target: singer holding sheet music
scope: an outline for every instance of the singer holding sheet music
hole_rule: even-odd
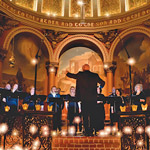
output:
[[[105,84],[105,82],[98,76],[99,75],[90,71],[90,66],[87,64],[86,64],[82,66],[83,71],[81,73],[81,71],[76,74],[70,73],[67,71],[66,70],[66,74],[68,77],[76,79],[76,99],[81,100],[81,107],[83,118],[83,123],[86,137],[87,136],[91,136],[93,135],[94,123],[94,117],[96,114],[95,110],[97,103],[97,84],[98,82],[101,86],[102,88]]]
[[[51,89],[49,96],[48,94],[47,102],[50,102],[49,105],[50,106],[54,107],[52,109],[53,113],[54,111],[53,120],[53,130],[56,130],[57,132],[57,128],[60,132],[61,130],[61,120],[63,105],[64,107],[63,103],[61,104],[62,103],[53,102],[52,103],[50,99],[53,98],[60,98],[60,94],[57,93],[57,89],[56,86],[53,86]]]

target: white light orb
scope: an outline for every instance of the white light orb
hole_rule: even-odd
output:
[[[33,125],[31,125],[29,129],[29,132],[34,135],[37,131],[38,130],[37,126]]]
[[[6,123],[2,123],[1,125],[0,123],[0,134],[5,134],[8,130],[8,125]]]
[[[126,126],[123,128],[123,132],[126,134],[132,134],[132,128],[130,126]]]

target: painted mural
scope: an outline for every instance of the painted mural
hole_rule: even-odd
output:
[[[67,70],[72,73],[78,73],[78,71],[82,71],[82,66],[87,63],[88,64],[90,65],[90,70],[93,72],[98,73],[101,78],[105,80],[105,76],[102,59],[101,59],[99,55],[92,50],[88,48],[82,47],[78,47],[70,49],[61,56],[60,61],[59,70],[57,75],[58,87],[60,87],[62,91],[64,94],[69,93],[69,90],[71,86],[76,86],[76,80],[69,78],[67,78],[65,73],[66,71]]]
[[[150,38],[147,37],[147,36],[140,34],[135,34],[137,35],[132,35],[126,39],[124,40],[123,45],[117,47],[116,51],[118,50],[119,52],[119,53],[115,55],[115,58],[114,58],[117,63],[117,67],[115,75],[115,86],[118,88],[122,88],[126,94],[129,93],[129,67],[127,63],[126,62],[128,58],[124,48],[125,48],[128,50],[130,57],[133,57],[136,61],[136,62],[132,67],[132,86],[134,91],[134,86],[138,83],[144,84],[143,85],[143,87],[145,91],[150,91],[150,50]],[[120,51],[119,50],[117,49],[120,49]],[[123,66],[125,67],[122,67]]]
[[[9,82],[12,84],[21,80],[22,82],[22,89],[26,91],[28,87],[34,85],[35,70],[35,66],[36,65],[32,64],[32,60],[34,59],[40,45],[39,39],[31,34],[27,33],[22,34],[24,35],[18,35],[14,37],[16,38],[12,40],[8,51],[7,56],[4,61],[3,70],[3,85]],[[37,89],[42,92],[43,90],[44,82],[43,84],[46,75],[45,62],[45,56],[47,55],[46,53],[44,57],[44,52],[40,50],[39,55],[38,62],[37,81]],[[14,67],[10,67],[9,63],[9,59],[10,59],[13,54],[15,59],[15,63]],[[17,74],[18,73],[21,75],[17,76]],[[45,75],[45,76],[43,75],[44,73]]]

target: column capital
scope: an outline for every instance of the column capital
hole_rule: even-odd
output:
[[[0,48],[0,61],[3,61],[4,60],[6,56],[8,51],[2,48]]]
[[[117,63],[114,61],[112,62],[105,62],[104,65],[104,69],[107,73],[110,72],[114,73],[117,67]]]

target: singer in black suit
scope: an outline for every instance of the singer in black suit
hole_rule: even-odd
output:
[[[81,72],[76,73],[78,74],[74,74],[67,72],[67,74],[66,74],[68,77],[76,79],[76,96],[77,100],[81,100],[82,105],[81,109],[83,117],[83,123],[85,131],[85,135],[92,135],[94,126],[94,122],[96,114],[95,109],[96,111],[97,97],[97,84],[98,82],[101,86],[102,88],[105,84],[105,82],[100,78],[98,74],[88,71],[90,70],[90,66],[87,64],[86,64],[82,66],[83,71]]]

